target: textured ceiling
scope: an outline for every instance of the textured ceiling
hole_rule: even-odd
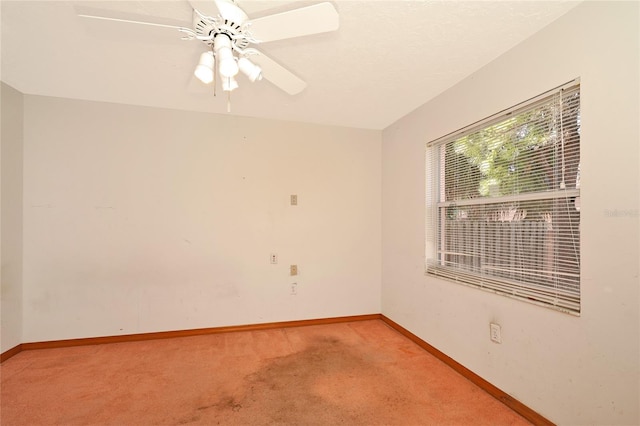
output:
[[[383,129],[530,36],[578,4],[573,1],[365,1],[333,0],[340,16],[340,29],[334,32],[262,44],[258,48],[308,82],[308,87],[301,93],[291,97],[266,81],[251,83],[245,79],[239,80],[240,88],[231,94],[232,114],[239,115],[373,129]],[[164,1],[109,1],[1,1],[1,79],[23,93],[227,114],[227,98],[220,91],[216,97],[193,78],[193,70],[204,45],[196,41],[182,41],[176,30],[78,18],[77,11],[89,8],[108,12],[149,16],[148,20],[172,19],[190,25],[191,9],[186,0]],[[251,18],[270,14],[318,2],[237,1]]]

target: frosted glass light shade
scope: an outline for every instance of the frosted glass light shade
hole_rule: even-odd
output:
[[[238,61],[238,65],[240,70],[248,77],[251,82],[262,79],[262,71],[260,67],[256,65],[247,58],[242,57]]]
[[[239,69],[233,54],[231,47],[231,41],[228,36],[221,34],[214,38],[214,51],[215,49],[220,74],[224,77],[233,77],[238,73]]]
[[[213,52],[209,51],[201,54],[199,62],[194,72],[195,76],[204,83],[207,84],[211,83],[213,80],[214,61]]]

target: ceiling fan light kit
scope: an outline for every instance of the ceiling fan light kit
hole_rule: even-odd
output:
[[[212,51],[208,51],[201,54],[199,62],[193,74],[201,81],[205,84],[208,84],[212,82],[214,78],[214,56]]]
[[[306,83],[290,71],[250,45],[338,30],[339,24],[338,13],[331,3],[326,2],[299,8],[251,20],[234,0],[204,0],[198,2],[205,14],[191,3],[193,11],[193,28],[150,22],[146,22],[87,14],[79,14],[84,18],[97,19],[163,27],[181,32],[184,40],[199,40],[207,46],[207,51],[201,54],[193,74],[204,84],[216,83],[215,73],[219,73],[223,91],[231,92],[240,86],[234,78],[240,70],[251,82],[259,81],[264,78],[289,94],[294,95],[305,89]]]

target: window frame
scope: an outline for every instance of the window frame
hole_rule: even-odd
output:
[[[506,195],[494,197],[489,196],[451,201],[446,200],[444,184],[445,168],[445,149],[439,149],[438,154],[434,155],[435,149],[490,127],[543,105],[547,105],[554,96],[562,96],[565,90],[578,91],[578,108],[580,108],[580,79],[575,79],[548,91],[432,141],[426,143],[426,200],[425,275],[488,291],[579,316],[581,309],[581,289],[579,253],[578,254],[577,290],[567,291],[542,284],[506,279],[502,277],[480,275],[478,272],[466,272],[447,264],[445,259],[447,246],[445,242],[446,209],[464,206],[485,206],[502,203],[538,202],[543,199],[564,201],[573,200],[579,217],[580,183],[580,159],[574,188],[561,188],[549,191]],[[554,253],[566,248],[557,241],[554,241]],[[578,253],[580,250],[580,232],[578,224]],[[582,143],[578,138],[578,147]],[[515,268],[512,263],[508,268]],[[441,158],[434,159],[435,155]],[[580,121],[578,117],[578,129]]]

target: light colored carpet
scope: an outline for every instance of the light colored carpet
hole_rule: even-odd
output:
[[[1,365],[1,422],[2,426],[21,425],[172,425],[189,424],[212,425],[528,425],[527,421],[380,320],[371,320],[336,324],[229,333],[151,341],[29,351],[21,352]]]

